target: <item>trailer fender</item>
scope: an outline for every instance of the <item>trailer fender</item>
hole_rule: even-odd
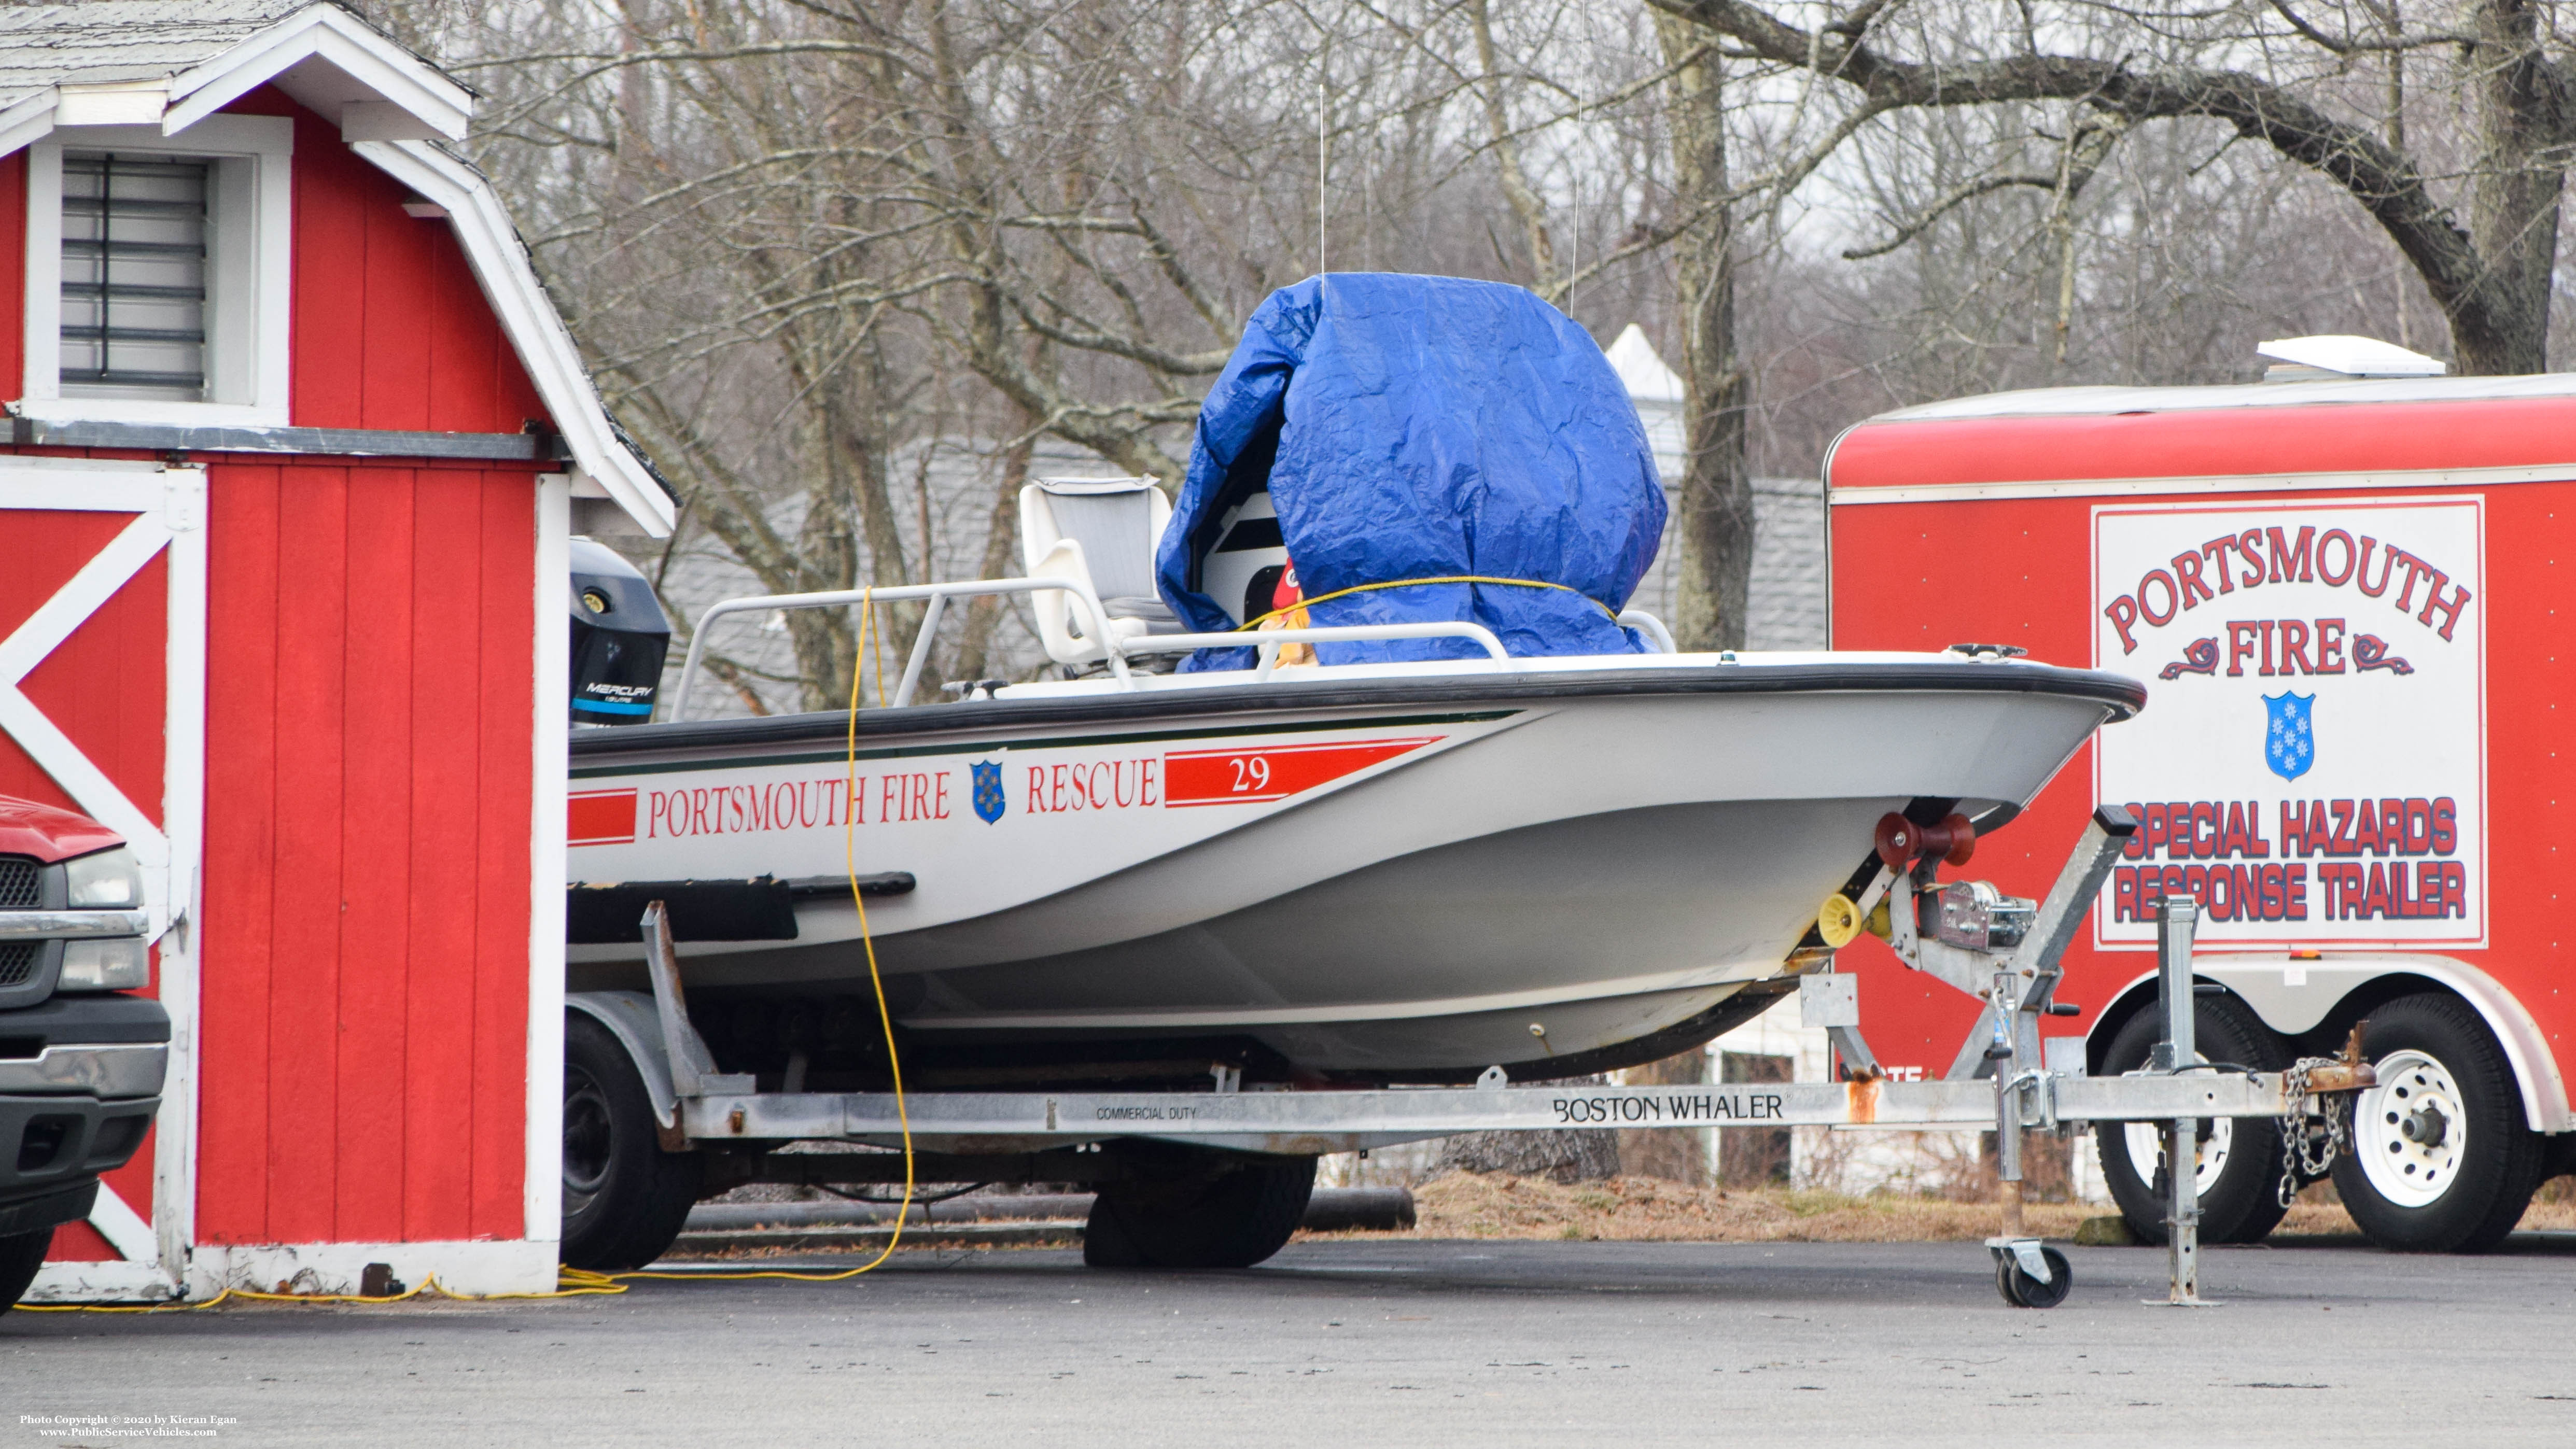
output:
[[[639,1071],[659,1125],[675,1131],[679,1124],[676,1094],[652,996],[644,992],[622,990],[566,993],[566,1010],[582,1012],[604,1025],[624,1048]]]
[[[2242,999],[2268,1027],[2289,1037],[2307,1033],[2327,1021],[2355,994],[2391,977],[2412,976],[2453,991],[2478,1011],[2502,1046],[2523,1099],[2528,1126],[2542,1133],[2564,1133],[2576,1127],[2562,1075],[2546,1036],[2522,1004],[2487,973],[2449,956],[2413,953],[2354,953],[2313,960],[2294,960],[2282,953],[2231,953],[2224,956],[2202,955],[2195,963],[2195,977],[2222,985]],[[2112,1033],[2137,1009],[2152,1009],[2156,973],[2141,973],[2122,988],[2088,1034],[2088,1059],[2098,1065]],[[2304,971],[2302,984],[2291,985],[2292,971]]]

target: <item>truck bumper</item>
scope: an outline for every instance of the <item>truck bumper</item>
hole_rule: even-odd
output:
[[[157,1096],[113,1100],[69,1094],[44,1096],[0,1095],[0,1235],[30,1231],[86,1216],[100,1174],[125,1165],[141,1146],[160,1101]]]
[[[52,1187],[30,1196],[11,1198],[0,1202],[0,1238],[52,1229],[63,1223],[86,1219],[99,1188],[98,1179],[92,1177],[73,1185]]]
[[[159,1003],[130,995],[56,996],[35,1007],[0,1014],[0,1236],[40,1231],[87,1216],[97,1191],[99,1174],[124,1166],[140,1149],[157,1110],[168,1059],[169,1019]]]
[[[56,1044],[83,1046],[138,1043],[167,1043],[171,1037],[168,1012],[156,1001],[118,993],[100,994],[58,994],[34,1006],[0,1012],[0,1060],[22,1060]]]

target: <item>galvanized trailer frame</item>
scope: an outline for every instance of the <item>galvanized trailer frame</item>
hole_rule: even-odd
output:
[[[1234,1068],[1213,1066],[1210,1090],[874,1093],[760,1092],[751,1076],[721,1073],[689,1018],[663,910],[657,901],[643,918],[653,993],[591,993],[573,1003],[610,1025],[643,1069],[668,1149],[834,1141],[913,1150],[916,1170],[1099,1181],[1110,1164],[1085,1156],[1111,1140],[1138,1139],[1242,1153],[1301,1156],[1362,1150],[1470,1131],[1810,1126],[1997,1129],[2004,1233],[1988,1241],[2006,1299],[2027,1306],[2053,1306],[2067,1291],[2065,1259],[2020,1231],[2021,1133],[2117,1121],[2158,1122],[2168,1144],[2194,1141],[2204,1119],[2325,1117],[2324,1097],[2371,1084],[2357,1059],[2306,1062],[2289,1072],[2212,1070],[2193,1061],[2190,958],[2195,906],[2187,896],[2165,902],[2162,1003],[2167,1027],[2150,1071],[2109,1078],[2086,1076],[2082,1059],[2043,1061],[2039,1018],[2072,1013],[2053,1002],[2060,957],[2136,825],[2120,808],[2101,808],[2042,901],[2004,903],[2029,913],[2026,931],[1988,944],[1926,930],[1926,909],[1939,910],[1938,856],[1881,839],[1881,865],[1856,900],[1825,903],[1847,923],[1876,919],[1902,960],[1985,1002],[1987,1010],[1942,1081],[1887,1081],[1859,1034],[1851,978],[1832,976],[1829,956],[1799,983],[1809,1023],[1828,1028],[1851,1076],[1841,1082],[1667,1086],[1513,1086],[1496,1066],[1472,1086],[1359,1090],[1244,1089]],[[891,1154],[771,1155],[763,1177],[812,1183],[902,1181],[901,1159]],[[2171,1303],[2198,1304],[2195,1173],[2170,1171]]]

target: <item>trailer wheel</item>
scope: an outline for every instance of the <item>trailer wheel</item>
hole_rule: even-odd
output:
[[[1999,1292],[2010,1306],[2037,1309],[2052,1308],[2063,1302],[2071,1291],[2072,1283],[2071,1265],[2063,1253],[2052,1247],[2041,1247],[2040,1252],[2051,1274],[2050,1280],[2043,1283],[2025,1272],[2014,1255],[2007,1253],[1998,1261],[1996,1271]]]
[[[595,1019],[577,1011],[567,1016],[564,1075],[561,1260],[568,1266],[596,1270],[639,1268],[659,1257],[674,1241],[701,1192],[704,1164],[698,1154],[661,1151],[651,1099],[636,1067],[617,1037]]]
[[[14,1306],[29,1288],[46,1257],[55,1231],[50,1227],[37,1231],[0,1237],[0,1313]]]
[[[1215,1174],[1174,1181],[1106,1184],[1096,1196],[1085,1231],[1084,1260],[1091,1267],[1189,1269],[1246,1268],[1275,1254],[1295,1232],[1311,1195],[1317,1160],[1313,1157],[1237,1159]]]
[[[2196,1152],[2202,1242],[2249,1243],[2261,1241],[2286,1214],[2277,1197],[2283,1147],[2277,1124],[2269,1119],[2216,1119],[2207,1122]],[[2095,1128],[2106,1184],[2137,1242],[2160,1245],[2166,1241],[2167,1196],[2162,1179],[2162,1137],[2154,1123],[2105,1123]],[[2233,996],[2207,995],[2195,997],[2195,1038],[2202,1061],[2225,1062],[2267,1071],[2285,1068],[2292,1057],[2287,1044]],[[2153,1009],[2134,1014],[2115,1035],[2105,1055],[2103,1072],[2116,1075],[2144,1067],[2162,1030]]]
[[[2392,1000],[2373,1011],[2364,1030],[2363,1053],[2376,1067],[2380,1085],[2357,1095],[2352,1152],[2338,1158],[2332,1174],[2347,1209],[2365,1234],[2385,1249],[2422,1252],[2477,1252],[2498,1244],[2519,1221],[2539,1180],[2544,1141],[2528,1129],[2512,1071],[2492,1033],[2472,1008],[2448,993],[2425,993]]]

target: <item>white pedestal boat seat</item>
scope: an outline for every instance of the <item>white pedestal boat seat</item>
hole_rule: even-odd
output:
[[[1151,480],[1140,478],[1043,479],[1023,487],[1019,501],[1024,565],[1030,578],[1087,578],[1109,617],[1106,624],[1124,640],[1183,632],[1181,623],[1159,597],[1155,572],[1155,553],[1172,512],[1167,498]],[[1108,651],[1097,638],[1087,637],[1083,606],[1072,593],[1052,592],[1031,595],[1043,648],[1058,665],[1081,666],[1105,661]]]

